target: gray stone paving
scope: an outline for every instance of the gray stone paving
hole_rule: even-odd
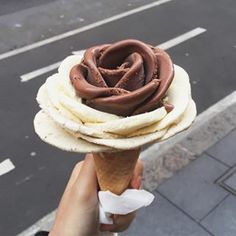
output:
[[[224,184],[228,186],[230,188],[236,193],[236,172],[233,173],[235,174],[232,174],[229,178],[224,181]]]
[[[226,164],[230,166],[232,166],[236,164],[236,129],[233,130],[233,131],[228,134],[225,138],[221,140],[210,148],[207,152],[208,153]]]
[[[225,199],[220,205],[205,218],[201,223],[203,225],[209,230],[216,236],[235,236],[236,234],[236,197],[232,195],[231,195]]]
[[[209,211],[226,197],[227,193],[223,188],[214,184],[214,181],[224,173],[228,168],[217,162],[210,157],[205,154],[196,160],[189,166],[178,173],[175,177],[170,179],[160,186],[158,190],[175,204],[195,219],[198,220],[202,219]]]
[[[236,187],[236,175],[233,166],[236,162],[235,148],[236,134],[236,129],[223,138],[191,163],[180,171],[173,177],[161,184],[155,192],[156,197],[156,201],[149,207],[140,211],[131,228],[125,233],[120,235],[125,235],[170,236],[192,236],[197,235],[226,236],[236,236],[236,196],[232,194],[218,183],[220,179],[232,188]]]
[[[171,203],[159,194],[155,192],[156,197],[154,202],[151,206],[141,210],[138,214],[134,222],[127,232],[120,234],[122,236],[155,236],[210,236],[210,234],[204,230],[201,226],[192,220],[177,208]]]

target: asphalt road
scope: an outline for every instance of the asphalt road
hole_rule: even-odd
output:
[[[5,0],[0,0],[0,27],[1,31],[0,38],[0,53],[24,46],[32,43],[76,28],[81,27],[105,18],[110,17],[122,12],[133,9],[153,1],[154,0],[108,0],[101,0],[97,1],[91,0],[32,0],[28,1],[24,0],[13,0],[9,1]]]
[[[203,111],[216,102],[233,91],[236,87],[235,74],[236,48],[236,35],[235,31],[236,15],[236,2],[232,0],[225,0],[223,5],[221,0],[175,0],[103,25],[81,33],[5,59],[0,60],[0,154],[0,163],[9,157],[16,168],[8,173],[0,176],[0,235],[5,236],[17,234],[51,211],[55,209],[73,167],[76,162],[81,159],[81,155],[62,152],[41,142],[34,133],[32,122],[35,114],[39,109],[35,99],[38,88],[53,71],[37,77],[27,82],[22,83],[19,76],[49,65],[61,60],[75,50],[83,49],[96,44],[111,42],[126,38],[136,38],[155,45],[162,43],[198,27],[205,28],[206,32],[167,50],[174,62],[187,70],[191,78],[193,97],[196,101],[199,113]]]
[[[12,13],[17,12],[21,10],[24,10],[28,8],[36,7],[41,5],[46,4],[50,2],[57,1],[55,0],[30,0],[32,1],[24,0],[19,1],[15,0],[10,0],[12,1],[6,0],[1,0],[0,2],[1,6],[0,11],[0,16]]]

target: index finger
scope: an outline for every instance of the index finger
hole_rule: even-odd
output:
[[[143,173],[143,169],[144,169],[142,161],[138,160],[134,170],[134,172],[130,183],[130,187],[135,189],[139,189],[141,185]]]

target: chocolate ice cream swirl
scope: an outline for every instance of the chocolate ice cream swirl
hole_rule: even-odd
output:
[[[125,40],[112,44],[100,45],[87,49],[80,64],[73,67],[70,72],[70,79],[79,97],[83,99],[84,104],[98,110],[122,116],[129,116],[151,111],[159,107],[164,105],[168,112],[174,108],[171,104],[164,104],[163,99],[172,81],[174,74],[173,64],[167,53],[160,49],[149,45],[137,40]]]

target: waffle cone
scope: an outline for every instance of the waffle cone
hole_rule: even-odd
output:
[[[117,152],[107,153],[95,153],[93,154],[98,181],[101,190],[104,191],[108,190],[118,195],[119,195],[126,189],[127,189],[132,177],[136,163],[139,157],[140,149],[136,149],[132,150],[129,150]]]

